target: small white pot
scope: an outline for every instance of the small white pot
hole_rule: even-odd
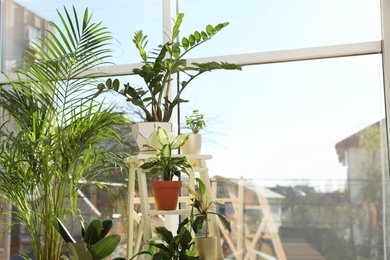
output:
[[[190,134],[188,139],[185,144],[181,147],[181,150],[183,154],[200,154],[201,152],[202,140],[202,136],[199,134]]]

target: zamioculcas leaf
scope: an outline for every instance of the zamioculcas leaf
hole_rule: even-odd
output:
[[[81,231],[83,239],[85,235],[85,230],[87,229],[88,225],[89,224],[83,221],[81,221]]]
[[[210,37],[213,33],[213,27],[211,25],[207,25],[206,30],[207,33]]]
[[[102,259],[107,257],[113,253],[120,241],[120,236],[118,235],[111,235],[109,236],[104,238],[95,243],[90,249],[90,252],[94,258],[95,259]]]
[[[102,224],[103,226],[103,227],[102,231],[100,235],[100,239],[104,238],[109,232],[110,231],[112,227],[114,222],[113,221],[112,219],[106,219],[108,220],[104,220]]]
[[[94,260],[92,255],[91,254],[88,250],[88,249],[83,246],[83,245],[75,243],[69,243],[69,245],[70,253],[72,257],[71,259],[74,260]]]
[[[95,219],[89,224],[84,237],[84,241],[87,243],[87,247],[89,247],[96,243],[99,239],[99,237],[102,231],[102,221],[98,219]]]

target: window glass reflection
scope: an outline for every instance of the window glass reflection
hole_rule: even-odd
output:
[[[383,259],[384,196],[388,191],[388,172],[383,103],[383,95],[380,68],[380,55],[367,56],[244,67],[242,72],[220,72],[197,79],[185,95],[191,101],[182,106],[182,121],[194,109],[199,109],[205,116],[207,126],[202,133],[204,140],[202,152],[214,155],[209,166],[217,194],[228,201],[222,209],[228,214],[235,228],[232,234],[226,236],[225,253],[240,259],[258,256],[280,258],[283,254],[288,259],[356,259],[360,257]]]
[[[318,1],[314,2],[309,0],[285,1],[273,1],[261,0],[248,1],[232,6],[221,0],[210,1],[206,0],[197,1],[179,0],[179,11],[185,13],[187,22],[183,24],[183,36],[199,29],[199,25],[215,24],[223,22],[230,22],[224,33],[215,38],[211,44],[196,52],[199,57],[208,56],[269,51],[275,50],[290,49],[339,44],[370,41],[381,39],[379,1],[351,0],[333,1]]]

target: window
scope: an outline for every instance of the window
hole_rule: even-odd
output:
[[[184,126],[184,117],[196,109],[205,114],[207,127],[201,132],[204,139],[202,153],[214,155],[208,165],[211,175],[218,188],[218,197],[226,199],[227,203],[223,209],[232,221],[233,232],[224,239],[224,255],[230,259],[256,259],[260,257],[330,259],[384,258],[387,251],[386,235],[390,232],[386,223],[390,215],[387,199],[389,195],[387,136],[384,87],[382,71],[380,1],[351,0],[314,2],[309,0],[281,1],[248,1],[235,5],[220,0],[206,1],[180,0],[177,9],[185,14],[181,35],[186,36],[196,30],[203,30],[207,24],[230,22],[229,26],[209,42],[191,54],[191,58],[219,58],[245,65],[243,71],[214,71],[196,79],[182,96],[191,101],[180,106],[180,123]],[[121,68],[107,67],[108,74],[124,74],[125,80],[141,84],[131,73],[131,67],[140,60],[132,41],[133,33],[141,28],[147,36],[151,48],[161,43],[163,36],[163,7],[159,1],[92,3],[87,4],[75,1],[65,4],[81,10],[88,6],[97,21],[103,21],[112,32],[116,41],[113,62]],[[7,71],[22,57],[26,41],[20,38],[27,34],[29,40],[50,27],[49,21],[59,22],[56,9],[62,10],[63,5],[48,1],[7,0],[1,4],[6,19],[2,20],[2,70]],[[123,198],[112,203],[112,208],[98,208],[106,214],[121,213],[123,222],[126,213],[121,178],[116,178],[116,186],[100,197]],[[83,191],[86,199],[97,200],[96,190],[89,188]],[[127,108],[127,103],[120,103],[118,109]],[[25,27],[20,26],[22,16]]]

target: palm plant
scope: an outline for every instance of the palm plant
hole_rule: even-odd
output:
[[[0,185],[1,195],[17,209],[16,216],[22,224],[26,226],[33,239],[34,255],[37,260],[60,259],[62,242],[60,234],[55,230],[53,223],[57,217],[63,221],[68,213],[77,213],[77,197],[82,181],[89,181],[103,171],[123,163],[123,153],[104,152],[103,147],[104,142],[120,142],[116,128],[130,123],[122,114],[113,112],[112,108],[104,109],[85,88],[96,84],[96,72],[91,72],[94,66],[104,63],[104,59],[109,57],[111,52],[109,46],[111,39],[109,31],[100,23],[93,23],[87,8],[80,19],[74,7],[73,14],[64,7],[64,15],[58,11],[63,28],[56,24],[54,26],[58,33],[48,32],[39,42],[30,46],[29,57],[23,60],[23,67],[16,69],[15,76],[8,76],[10,86],[0,86],[0,107],[4,108],[3,118],[7,120],[0,128]]]

